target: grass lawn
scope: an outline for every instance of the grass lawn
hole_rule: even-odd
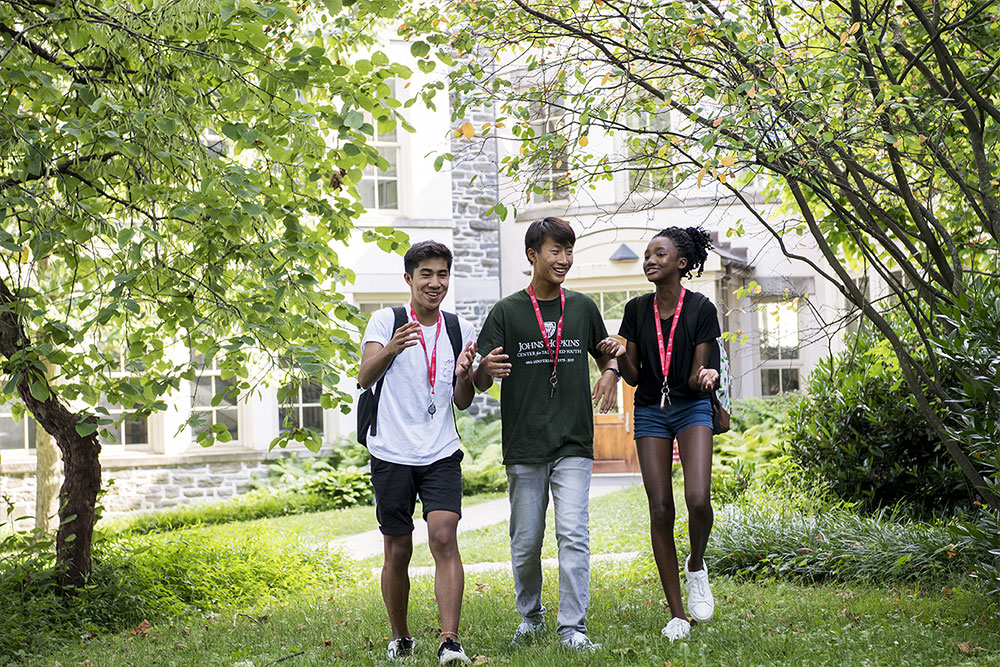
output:
[[[507,573],[471,574],[467,580],[461,630],[463,643],[480,664],[543,665],[591,665],[616,664],[657,665],[1000,665],[1000,622],[996,609],[982,595],[960,589],[945,591],[800,586],[777,582],[749,583],[719,578],[715,583],[717,614],[712,623],[694,626],[691,640],[671,645],[658,634],[667,618],[652,562],[643,559],[628,565],[594,567],[589,629],[593,638],[605,647],[594,655],[569,654],[558,647],[554,629],[557,595],[554,571],[547,571],[543,596],[551,615],[548,632],[532,645],[513,647],[508,642],[516,621],[511,580]],[[291,667],[327,665],[333,662],[362,665],[385,664],[384,649],[390,637],[375,578],[364,574],[334,590],[303,598],[276,609],[184,619],[140,633],[98,638],[59,651],[37,665],[163,666],[220,665],[238,667],[262,667],[292,655],[280,665]],[[410,624],[419,646],[414,665],[435,665],[437,616],[430,579],[416,579],[411,592]]]

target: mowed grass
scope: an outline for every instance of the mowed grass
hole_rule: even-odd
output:
[[[667,617],[652,561],[644,558],[626,565],[595,565],[588,627],[592,637],[604,647],[593,655],[569,653],[559,647],[554,629],[557,610],[556,571],[546,569],[543,599],[549,610],[549,629],[531,645],[511,646],[510,637],[517,620],[511,579],[505,571],[469,575],[467,579],[460,638],[478,664],[547,665],[977,665],[1000,664],[1000,624],[997,607],[978,591],[802,586],[777,582],[749,583],[719,578],[714,583],[718,613],[711,623],[696,625],[689,641],[670,644],[658,634]],[[361,570],[354,584],[308,596],[278,608],[183,619],[148,631],[84,640],[32,665],[160,666],[220,665],[238,667],[387,664],[383,654],[390,635],[375,576]],[[418,643],[414,665],[435,665],[438,623],[431,578],[414,578],[410,601],[410,627]]]

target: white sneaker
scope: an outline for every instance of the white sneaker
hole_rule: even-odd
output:
[[[544,631],[545,627],[543,618],[534,621],[530,620],[523,620],[516,629],[512,639],[512,644],[521,640],[530,638]]]
[[[392,661],[409,657],[413,655],[415,644],[415,640],[411,637],[403,637],[392,640],[388,645],[387,652],[387,659]]]
[[[690,634],[691,624],[685,619],[674,616],[661,631],[661,634],[671,642],[676,640],[689,638]]]
[[[592,642],[586,634],[579,632],[575,632],[570,636],[562,639],[562,645],[566,648],[578,651],[588,651],[593,652],[602,648],[601,644]]]
[[[458,641],[448,638],[441,643],[438,653],[439,664],[444,665],[454,662],[458,662],[470,665],[471,661]]]
[[[685,562],[685,587],[688,593],[688,609],[692,618],[699,622],[706,622],[711,619],[714,613],[714,599],[710,587],[706,565],[699,571],[692,572],[688,569],[689,557]]]

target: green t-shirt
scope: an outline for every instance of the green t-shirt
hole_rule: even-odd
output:
[[[524,289],[499,300],[489,313],[478,338],[478,351],[484,356],[497,347],[502,347],[512,365],[511,374],[501,384],[501,408],[504,464],[547,463],[566,456],[593,458],[593,414],[587,352],[598,359],[597,344],[608,335],[596,303],[584,294],[567,289],[562,338],[558,359],[557,388],[550,398],[550,381],[553,365],[540,331],[530,298]],[[560,302],[558,298],[539,302],[540,311],[554,349],[556,324],[560,315]]]

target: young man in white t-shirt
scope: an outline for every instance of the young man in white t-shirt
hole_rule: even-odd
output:
[[[470,374],[476,353],[475,333],[470,323],[458,318],[463,348],[456,359],[440,308],[449,286],[452,252],[444,245],[430,240],[414,244],[404,256],[404,278],[412,293],[405,323],[393,333],[394,313],[390,307],[373,313],[364,334],[358,383],[365,390],[384,376],[377,412],[377,429],[368,436],[377,518],[385,540],[381,585],[393,635],[386,654],[391,661],[411,655],[415,644],[407,624],[409,584],[408,567],[412,553],[413,512],[418,494],[428,528],[429,546],[435,561],[435,592],[441,620],[441,641],[438,652],[440,664],[469,661],[457,638],[464,583],[464,571],[457,543],[457,525],[461,515],[462,485],[459,439],[452,416],[451,404],[466,410],[475,395]]]

